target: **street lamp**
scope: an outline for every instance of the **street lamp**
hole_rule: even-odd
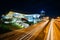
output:
[[[42,9],[41,13],[45,13],[44,9],[43,11]]]
[[[43,9],[41,12],[40,10],[41,16],[45,16],[45,11]]]

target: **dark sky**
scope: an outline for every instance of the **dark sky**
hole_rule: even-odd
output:
[[[42,10],[46,11],[46,15],[54,17],[52,16],[59,16],[60,14],[60,1],[56,0],[18,0],[20,1],[16,0],[9,0],[11,1],[7,0],[9,1],[5,0],[1,0],[3,1],[0,1],[1,5],[0,6],[0,14],[4,14],[9,11],[12,10],[19,12],[32,13],[40,13],[41,9]]]

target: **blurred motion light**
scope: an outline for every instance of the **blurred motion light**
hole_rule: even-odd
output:
[[[59,18],[60,18],[60,17],[56,17]]]

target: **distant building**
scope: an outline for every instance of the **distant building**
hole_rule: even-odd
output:
[[[42,15],[38,14],[24,14],[11,11],[9,13],[4,16],[5,15],[2,15],[3,19],[12,19],[11,23],[15,23],[13,22],[19,23],[25,21],[23,20],[30,22],[36,23],[41,20],[40,19],[39,17]]]

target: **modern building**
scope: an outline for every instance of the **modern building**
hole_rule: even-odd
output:
[[[6,15],[4,16],[3,14],[2,17],[4,19],[11,19],[10,23],[15,23],[16,25],[19,24],[20,26],[20,24],[24,26],[25,26],[25,28],[29,26],[29,24],[28,23],[24,23],[22,19],[23,18],[27,20],[29,22],[38,23],[36,22],[40,21],[40,18],[38,18],[42,15],[38,14],[24,14],[11,11]],[[5,23],[9,23],[9,21],[5,21]]]

